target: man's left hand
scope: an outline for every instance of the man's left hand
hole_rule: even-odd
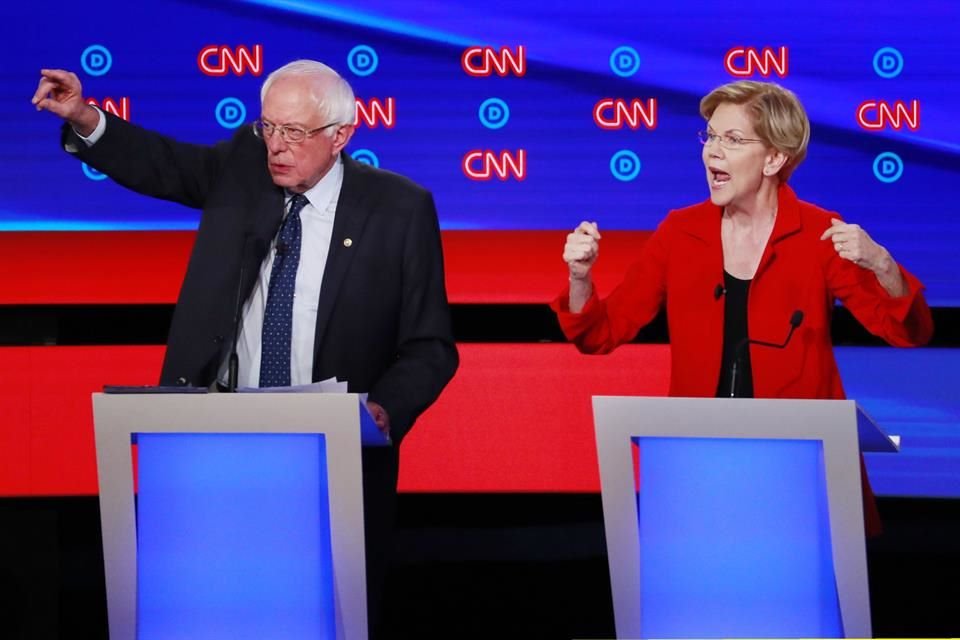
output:
[[[378,428],[386,437],[390,438],[390,421],[388,413],[382,406],[375,402],[367,400],[367,407]]]

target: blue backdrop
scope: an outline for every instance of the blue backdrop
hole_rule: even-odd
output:
[[[345,74],[362,100],[394,98],[393,126],[362,126],[350,147],[364,158],[412,177],[434,190],[445,229],[560,229],[590,217],[609,229],[652,229],[669,210],[707,197],[696,132],[703,126],[697,102],[709,89],[734,78],[723,62],[732,49],[768,50],[787,66],[785,74],[768,65],[769,77],[798,92],[814,123],[809,157],[791,181],[801,196],[861,224],[926,283],[932,304],[960,306],[960,258],[953,245],[958,226],[950,205],[960,150],[960,131],[950,113],[960,97],[960,75],[948,50],[960,13],[957,3],[931,0],[910,3],[809,1],[788,7],[759,2],[586,3],[446,2],[356,0],[341,4],[272,0],[132,3],[104,0],[92,12],[73,3],[18,3],[6,9],[2,108],[4,174],[0,183],[0,229],[189,229],[196,226],[197,212],[139,197],[89,175],[58,150],[56,117],[34,113],[29,102],[42,66],[76,70],[91,98],[127,99],[129,120],[188,141],[212,142],[231,135],[233,126],[254,120],[259,112],[258,89],[264,75],[292,58],[319,58]],[[593,108],[602,98],[656,100],[656,126],[605,130],[594,123]],[[524,48],[524,73],[475,77],[465,72],[460,59],[469,46]],[[463,171],[464,156],[474,150],[525,154],[524,179],[473,181]],[[259,75],[229,66],[231,53],[259,46]],[[208,45],[226,45],[229,54],[205,56],[208,67],[226,62],[225,76],[206,75],[197,60]],[[757,79],[762,77],[747,55],[733,55],[731,67]],[[911,119],[883,120],[882,101],[895,113],[898,100]],[[864,129],[856,115],[865,101],[877,101],[864,115],[877,130]]]

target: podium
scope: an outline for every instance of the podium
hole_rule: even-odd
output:
[[[871,629],[859,451],[897,451],[897,447],[852,400],[831,400],[593,397],[605,527],[617,638],[822,637],[871,637]]]
[[[195,393],[136,393],[128,394],[94,394],[93,401],[110,640],[201,638],[334,638],[338,640],[366,640],[367,624],[361,445],[388,445],[355,394],[285,393],[214,394]]]

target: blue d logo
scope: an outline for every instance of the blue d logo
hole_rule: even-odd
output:
[[[82,163],[82,170],[85,176],[89,179],[95,181],[100,181],[104,180],[108,177],[106,174],[102,173],[91,167],[87,163]]]
[[[351,153],[351,157],[358,162],[366,164],[374,167],[379,168],[380,164],[377,155],[372,151],[368,149],[357,149]]]
[[[629,150],[622,150],[615,153],[610,160],[610,170],[613,176],[618,180],[625,182],[632,181],[639,175],[641,168],[641,162],[638,156],[633,152]]]
[[[357,45],[348,53],[347,60],[348,67],[352,73],[358,76],[368,76],[374,73],[378,66],[378,56],[375,50],[371,47],[367,45]]]
[[[509,120],[510,114],[509,108],[505,101],[498,98],[489,98],[480,105],[478,116],[483,126],[489,129],[499,129],[506,125]]]
[[[81,54],[81,66],[88,75],[95,76],[103,76],[109,71],[112,65],[112,57],[108,49],[104,46],[95,44],[87,47]]]
[[[215,111],[215,117],[218,123],[223,127],[229,129],[234,129],[243,124],[246,119],[246,109],[243,103],[237,98],[229,97],[220,101],[217,105]]]
[[[627,46],[621,46],[614,50],[610,56],[609,63],[612,71],[617,75],[621,77],[628,77],[633,75],[639,70],[640,64],[640,57],[637,51],[633,47]]]
[[[878,180],[885,183],[892,183],[899,180],[903,174],[904,166],[902,159],[896,154],[892,152],[885,152],[878,155],[873,162],[873,173]]]
[[[902,54],[895,48],[891,47],[883,47],[876,52],[873,59],[873,67],[878,76],[889,79],[897,76],[903,71],[904,62]]]

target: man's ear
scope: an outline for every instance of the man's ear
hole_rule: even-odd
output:
[[[345,147],[354,134],[355,128],[353,125],[340,125],[334,134],[333,139],[333,150],[334,154],[339,154],[341,150]]]

